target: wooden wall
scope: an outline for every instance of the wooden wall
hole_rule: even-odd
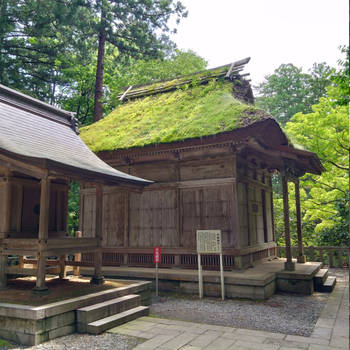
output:
[[[9,190],[9,200],[11,210],[9,224],[9,229],[6,235],[15,238],[23,237],[30,238],[34,238],[38,236],[40,205],[40,184],[39,180],[23,177],[19,177],[16,173],[4,178],[0,187],[0,203],[3,203],[0,207],[0,231],[3,232],[4,228],[5,207],[4,203],[7,189]],[[49,227],[49,236],[55,236],[67,233],[67,215],[68,185],[64,184],[52,183],[50,194],[50,210]]]
[[[273,241],[271,175],[258,164],[249,163],[249,160],[239,158],[237,163],[235,154],[230,146],[225,147],[201,148],[177,154],[173,152],[161,155],[145,156],[135,158],[127,164],[124,159],[106,160],[113,166],[119,170],[154,181],[155,183],[145,188],[142,193],[105,187],[103,202],[103,248],[150,248],[159,245],[165,248],[176,248],[193,251],[196,247],[196,229],[218,229],[222,230],[223,247],[228,249],[250,247]],[[95,190],[87,185],[81,192],[81,229],[85,237],[94,236],[95,218]]]
[[[229,248],[238,247],[239,243],[237,228],[238,213],[236,208],[235,155],[230,147],[221,147],[217,148],[197,149],[180,155],[172,153],[167,157],[140,158],[131,164],[125,164],[122,159],[110,164],[119,170],[138,176],[155,181],[153,185],[146,187],[142,193],[131,192],[105,187],[103,203],[103,246],[107,248],[118,247],[143,248],[150,248],[156,245],[169,248],[195,249],[196,243],[196,229],[221,229],[223,237],[223,246]],[[88,187],[81,190],[81,229],[85,237],[94,236],[95,190]]]
[[[238,202],[240,222],[241,247],[245,247],[252,246],[273,241],[273,219],[272,196],[271,174],[257,165],[255,165],[244,159],[238,158],[237,166],[238,170],[238,174],[237,178],[238,184]]]

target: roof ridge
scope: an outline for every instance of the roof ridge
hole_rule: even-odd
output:
[[[245,65],[250,61],[250,57],[248,57],[225,65],[192,73],[163,80],[154,81],[146,84],[134,85],[123,88],[123,92],[116,96],[122,101],[125,99],[131,100],[130,99],[171,91],[190,83],[197,78],[200,80],[198,84],[204,84],[212,79],[222,77],[231,80],[235,77],[244,75],[239,75],[239,72],[243,70]],[[243,74],[248,76],[249,74]]]
[[[32,97],[24,94],[16,90],[10,88],[1,84],[0,85],[0,101],[4,103],[8,104],[35,114],[41,117],[49,119],[62,124],[66,125],[70,127],[77,133],[79,133],[78,128],[78,123],[75,117],[75,112],[66,111],[60,108],[56,107]]]

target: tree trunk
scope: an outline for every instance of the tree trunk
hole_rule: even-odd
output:
[[[105,47],[106,37],[106,33],[102,30],[99,34],[98,58],[97,61],[96,82],[95,86],[94,105],[94,122],[99,121],[102,117],[103,111],[102,102],[101,102],[103,95],[103,81],[104,65]]]

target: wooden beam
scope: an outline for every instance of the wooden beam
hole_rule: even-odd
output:
[[[10,170],[19,172],[26,175],[41,179],[48,175],[46,169],[31,165],[25,162],[17,160],[15,160],[2,154],[0,154],[0,165],[2,165],[10,169]]]
[[[285,174],[282,174],[282,179],[283,199],[284,221],[285,238],[286,252],[286,257],[287,261],[285,263],[285,270],[290,271],[294,271],[295,269],[295,265],[292,261],[291,247],[290,234],[289,213],[289,206],[288,189],[288,185],[287,178]]]

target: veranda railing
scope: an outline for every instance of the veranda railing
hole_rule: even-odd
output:
[[[317,261],[322,262],[330,267],[344,267],[349,266],[349,248],[345,247],[323,246],[310,246],[308,247],[304,247],[304,253],[307,257],[307,261]],[[277,255],[280,257],[285,257],[285,246],[277,246]],[[292,247],[292,257],[297,259],[298,253],[298,247]]]

